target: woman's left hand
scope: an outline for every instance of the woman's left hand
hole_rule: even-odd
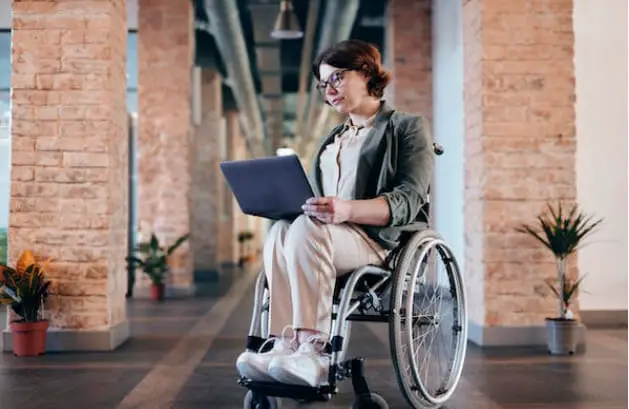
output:
[[[305,214],[316,218],[322,222],[333,224],[340,224],[348,221],[350,217],[351,206],[349,201],[343,200],[336,197],[323,197],[319,198],[311,198],[307,200],[305,205],[301,206]]]

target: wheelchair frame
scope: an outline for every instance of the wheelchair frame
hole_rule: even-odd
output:
[[[328,383],[317,387],[284,384],[273,382],[255,381],[241,377],[237,382],[250,390],[244,402],[246,407],[271,409],[275,407],[273,397],[283,397],[302,402],[329,401],[338,392],[337,383],[351,377],[353,388],[359,403],[357,408],[369,401],[366,407],[387,407],[383,399],[370,391],[364,375],[364,359],[360,357],[345,360],[351,330],[347,328],[350,321],[377,322],[388,322],[391,354],[397,378],[405,398],[411,407],[418,409],[441,407],[453,394],[461,375],[466,353],[467,337],[467,314],[465,290],[462,276],[452,252],[436,232],[427,227],[422,231],[411,226],[397,248],[390,252],[383,266],[365,265],[336,280],[332,314],[332,329],[330,341],[327,346],[327,352],[331,354]],[[396,337],[401,325],[401,315],[407,310],[413,311],[412,299],[402,303],[404,288],[414,289],[425,272],[427,257],[433,248],[445,263],[450,283],[455,287],[449,292],[460,301],[453,311],[460,321],[451,328],[460,334],[455,346],[454,359],[450,363],[454,368],[443,394],[439,396],[431,396],[419,378],[418,370],[412,362],[414,383],[404,378],[399,366],[401,357],[407,357],[401,351],[401,334]],[[256,281],[254,303],[246,349],[258,352],[268,337],[268,289],[265,274],[262,269]],[[436,317],[423,316],[411,319],[412,325],[438,325]],[[389,291],[389,308],[383,308],[383,300]],[[419,249],[420,257],[418,263],[413,263],[412,256]],[[436,145],[434,150],[438,154],[444,150]],[[428,202],[422,211],[428,215]],[[266,343],[266,351],[273,346]],[[414,354],[411,347],[409,360]],[[410,277],[406,270],[412,270]],[[412,333],[407,340],[412,340]]]

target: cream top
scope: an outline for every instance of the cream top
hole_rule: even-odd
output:
[[[323,192],[323,196],[335,196],[344,200],[351,200],[355,199],[355,184],[358,161],[360,154],[361,148],[373,126],[373,117],[367,122],[368,126],[355,126],[348,120],[344,131],[335,136],[334,141],[327,145],[320,157],[320,165],[321,177]]]

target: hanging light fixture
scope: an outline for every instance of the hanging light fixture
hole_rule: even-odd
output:
[[[303,31],[302,31],[297,18],[293,10],[291,0],[282,0],[280,6],[280,10],[278,15],[272,32],[271,33],[271,37],[275,39],[297,39],[303,37]]]

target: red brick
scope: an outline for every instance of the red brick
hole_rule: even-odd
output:
[[[59,152],[47,152],[36,152],[34,156],[34,165],[41,166],[50,166],[57,167],[61,165],[62,159],[62,154]]]
[[[104,153],[73,152],[65,152],[63,155],[63,167],[76,167],[80,168],[93,167],[105,168],[109,167],[109,155]]]
[[[395,69],[393,81],[395,105],[399,110],[420,114],[431,120],[432,116],[432,65],[431,0],[390,0],[388,12],[389,23],[393,30],[393,53],[395,61]]]
[[[58,203],[57,199],[50,198],[46,200],[41,200],[37,198],[28,198],[16,197],[11,200],[10,207],[11,212],[35,213],[39,212],[46,213],[54,213],[58,211]]]
[[[86,118],[88,112],[93,109],[99,109],[99,107],[73,106],[62,106],[59,110],[59,118],[65,120],[80,120]],[[106,119],[106,114],[103,117],[98,119]]]
[[[30,167],[16,166],[12,166],[11,171],[11,180],[20,181],[32,181],[34,178],[34,170]]]

